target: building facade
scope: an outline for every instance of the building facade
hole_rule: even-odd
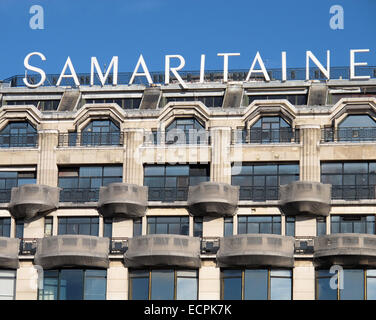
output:
[[[342,80],[316,81],[290,80],[285,82],[241,81],[232,78],[227,84],[216,80],[200,83],[188,78],[188,89],[182,89],[178,83],[151,86],[137,85],[63,87],[47,86],[31,89],[13,84],[0,87],[0,299],[55,299],[284,299],[303,300],[326,299],[376,299],[376,237],[375,233],[376,197],[376,80],[356,81]]]

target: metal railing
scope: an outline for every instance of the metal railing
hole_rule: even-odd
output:
[[[78,134],[75,132],[73,133],[63,133],[59,134],[58,139],[58,147],[74,147],[78,146],[82,147],[103,146],[123,146],[124,142],[124,134],[120,132],[114,133],[87,133],[85,132]]]
[[[332,142],[357,142],[372,141],[376,141],[376,127],[350,127],[348,128],[326,128],[322,129],[321,134],[321,143]]]
[[[113,236],[110,240],[110,254],[123,254],[127,251],[128,247],[128,238],[114,237]]]
[[[36,133],[28,133],[26,134],[0,134],[0,148],[36,148],[38,145],[38,134]]]
[[[314,237],[312,236],[304,237],[306,236],[295,236],[295,240],[294,251],[295,254],[313,254],[314,250]]]
[[[359,185],[332,185],[332,199],[353,200],[370,199],[374,199],[376,198],[375,193],[376,185],[369,185],[365,186]]]
[[[60,202],[97,202],[99,198],[99,194],[100,188],[84,189],[86,188],[65,188],[60,191]]]
[[[37,245],[37,239],[35,238],[22,238],[20,242],[20,247],[19,254],[22,255],[34,255],[36,251]]]
[[[274,129],[270,129],[252,128],[254,129],[242,130],[233,130],[232,137],[232,144],[260,144],[283,143],[300,143],[300,133],[299,129],[285,128]]]
[[[211,140],[210,131],[206,130],[178,131],[170,130],[172,131],[154,131],[145,133],[144,140],[144,145],[164,145],[168,146],[175,145],[211,145]]]
[[[330,67],[330,79],[350,79],[350,67]],[[287,68],[286,72],[287,80],[305,80],[306,76],[306,68]],[[249,69],[237,69],[228,71],[228,81],[245,81],[248,75]],[[205,72],[204,79],[205,82],[223,82],[223,70],[212,70]],[[179,74],[185,82],[200,82],[200,70],[196,71],[179,71]],[[3,80],[4,83],[8,83],[11,87],[24,87],[25,85],[23,81],[24,75],[15,75]],[[358,75],[366,75],[376,79],[376,66],[358,66],[356,71]],[[323,73],[316,67],[309,68],[309,75],[310,79],[319,80],[327,80]],[[132,72],[118,72],[117,84],[129,84],[130,80],[132,76]],[[271,80],[282,80],[282,68],[274,68],[268,69],[268,73]],[[154,83],[164,84],[165,80],[165,72],[149,72]],[[60,74],[47,74],[44,86],[56,86]],[[80,85],[90,85],[90,73],[81,73],[77,74]],[[62,86],[75,86],[73,78],[63,78],[60,84]],[[147,77],[135,77],[133,84],[139,84],[148,85]],[[27,78],[29,83],[36,83],[40,81],[40,75],[29,75]],[[261,73],[256,74],[254,73],[249,80],[254,80],[264,81],[264,77]],[[94,85],[100,85],[101,83],[97,74],[94,75]],[[113,79],[111,74],[105,84],[112,84]],[[172,75],[171,82],[178,82]]]

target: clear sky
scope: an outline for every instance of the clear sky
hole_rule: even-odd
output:
[[[164,54],[179,54],[185,57],[186,63],[184,70],[199,70],[201,54],[206,54],[206,70],[221,70],[223,66],[223,58],[216,55],[220,52],[237,52],[242,54],[238,57],[230,57],[229,69],[249,69],[256,52],[259,50],[267,68],[280,68],[281,51],[287,51],[287,67],[305,67],[305,50],[311,50],[326,66],[326,50],[331,50],[331,66],[349,66],[349,49],[370,49],[369,53],[359,54],[358,61],[366,61],[370,65],[376,66],[376,0],[171,0],[0,0],[1,47],[0,54],[0,80],[16,74],[24,74],[23,59],[29,52],[38,51],[44,54],[48,60],[43,62],[37,57],[33,57],[30,62],[49,73],[60,73],[67,57],[70,56],[77,72],[90,72],[90,56],[96,56],[101,66],[109,62],[114,55],[119,56],[119,71],[133,71],[141,52],[150,71],[164,71]],[[341,5],[344,11],[344,29],[333,30],[329,23],[332,16],[329,11],[332,5]],[[29,11],[33,5],[40,5],[44,11],[44,29],[32,29],[28,23],[33,16]]]

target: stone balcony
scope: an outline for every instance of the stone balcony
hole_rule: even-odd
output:
[[[376,267],[376,235],[368,234],[342,233],[344,234],[334,234],[316,237],[314,240],[314,258],[313,262],[316,267],[330,267],[333,265],[338,265],[352,267]]]
[[[44,269],[48,269],[64,267],[81,267],[108,268],[109,264],[109,239],[100,237],[84,235],[57,235],[59,236],[54,236],[38,239],[36,252],[34,262],[37,265],[41,265]]]
[[[300,181],[296,181],[289,184],[280,186],[280,200],[279,205],[282,212],[287,216],[305,215],[324,216],[328,216],[331,206],[331,184],[323,184],[318,182]]]
[[[18,187],[12,188],[11,196],[11,200],[9,206],[10,212],[15,219],[22,219],[29,220],[35,218],[38,214],[42,214],[47,213],[58,208],[59,200],[59,194],[60,188],[43,185],[35,184],[29,184]]]
[[[19,266],[19,260],[18,256],[20,245],[20,239],[15,238],[1,237],[0,238],[0,268],[3,269],[17,269]]]
[[[136,237],[128,240],[128,249],[125,254],[124,259],[126,267],[156,267],[160,266],[165,267],[167,266],[178,267],[198,268],[201,264],[200,257],[200,239],[196,237],[191,237],[182,235],[164,234],[155,234]]]
[[[282,267],[291,268],[294,264],[294,239],[293,237],[270,234],[243,234],[220,238],[220,247],[217,256],[217,262],[220,267]]]
[[[215,217],[232,216],[236,213],[239,199],[239,186],[232,186],[228,184],[215,182],[203,182],[198,185],[189,187],[188,200],[188,211],[194,216],[211,216]]]
[[[144,186],[140,186],[126,183],[112,183],[105,187],[101,187],[99,195],[98,210],[104,217],[118,217],[131,218],[144,216],[147,207],[148,195],[148,188]]]

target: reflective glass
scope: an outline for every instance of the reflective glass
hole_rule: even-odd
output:
[[[72,269],[72,270],[67,269],[65,270],[61,270],[60,275],[60,291],[59,300],[81,300],[83,297],[83,270],[76,270]]]
[[[197,298],[197,289],[198,291],[197,284],[197,278],[187,278],[179,277],[179,273],[177,276],[177,300],[196,300]]]
[[[242,298],[242,287],[241,274],[239,278],[224,278],[223,281],[223,287],[224,285],[223,292],[223,300],[241,300]]]
[[[280,278],[272,277],[272,275],[270,280],[271,282],[270,287],[271,285],[271,300],[291,300],[292,283],[291,278]]]
[[[245,270],[244,275],[244,300],[268,300],[268,270]]]
[[[364,275],[363,270],[348,269],[344,269],[343,272],[344,277],[343,284],[343,289],[340,289],[340,300],[364,300]]]
[[[151,300],[172,300],[174,297],[174,270],[153,270],[151,277]]]

